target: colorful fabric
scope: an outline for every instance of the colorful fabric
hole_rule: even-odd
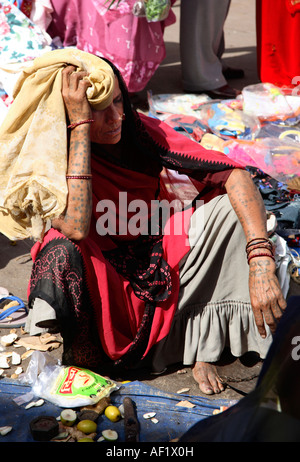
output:
[[[8,0],[10,4],[12,4],[18,8],[21,11],[28,17],[30,18],[30,16],[32,9],[34,0]]]
[[[45,50],[50,50],[51,38],[30,20],[28,14],[30,15],[28,2],[22,2],[20,9],[13,3],[7,0],[1,0],[0,5],[0,60],[2,65],[9,63],[22,62],[31,60],[37,57]]]
[[[172,24],[176,19],[174,14],[171,10],[168,17],[165,21],[148,23],[146,18],[134,16],[132,10],[136,0],[122,0],[116,3],[108,10],[109,3],[105,0],[52,0],[53,11],[52,16],[53,20],[47,31],[53,38],[57,36],[61,39],[63,46],[76,46],[80,49],[109,59],[117,66],[124,78],[130,92],[142,91],[153,75],[166,54],[163,36],[165,26]]]

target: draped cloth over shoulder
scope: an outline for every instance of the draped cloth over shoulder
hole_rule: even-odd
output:
[[[0,231],[10,239],[21,239],[32,237],[37,240],[42,238],[45,221],[60,215],[65,210],[67,194],[66,176],[67,164],[67,137],[65,107],[61,93],[61,72],[68,63],[74,65],[77,69],[86,71],[91,85],[86,92],[90,104],[97,110],[102,110],[111,104],[114,84],[114,75],[110,66],[100,58],[82,51],[70,48],[50,51],[35,59],[32,66],[24,68],[14,88],[14,101],[0,129]]]

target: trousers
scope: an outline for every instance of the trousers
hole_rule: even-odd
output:
[[[222,73],[222,67],[221,58],[224,51],[224,35],[223,28],[230,6],[231,0],[181,0],[180,33],[180,47],[183,87],[187,91],[198,91],[213,90],[221,87],[225,85],[226,81]]]

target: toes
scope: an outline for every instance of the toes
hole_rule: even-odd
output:
[[[212,378],[211,376],[210,379],[211,382],[215,393],[219,393],[225,390],[224,384],[223,384],[221,379],[218,374],[216,370],[215,372],[215,376],[214,374]]]
[[[210,385],[210,384],[204,381],[202,381],[199,383],[199,387],[200,391],[204,393],[204,394],[211,395],[215,393],[213,389]]]
[[[216,367],[208,363],[196,362],[193,369],[193,373],[194,379],[198,382],[199,388],[203,393],[210,395],[224,391],[225,388],[217,372]]]
[[[216,394],[223,392],[221,391],[224,391],[224,386],[220,380],[217,377],[213,376],[214,377],[209,377],[210,386],[208,387],[210,388],[214,391],[212,392]]]

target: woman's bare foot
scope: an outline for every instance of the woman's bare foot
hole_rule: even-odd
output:
[[[195,380],[199,385],[201,391],[206,394],[210,394],[219,393],[225,389],[224,385],[222,383],[221,379],[218,374],[217,370],[215,366],[209,363],[197,361],[192,368],[193,376]]]

